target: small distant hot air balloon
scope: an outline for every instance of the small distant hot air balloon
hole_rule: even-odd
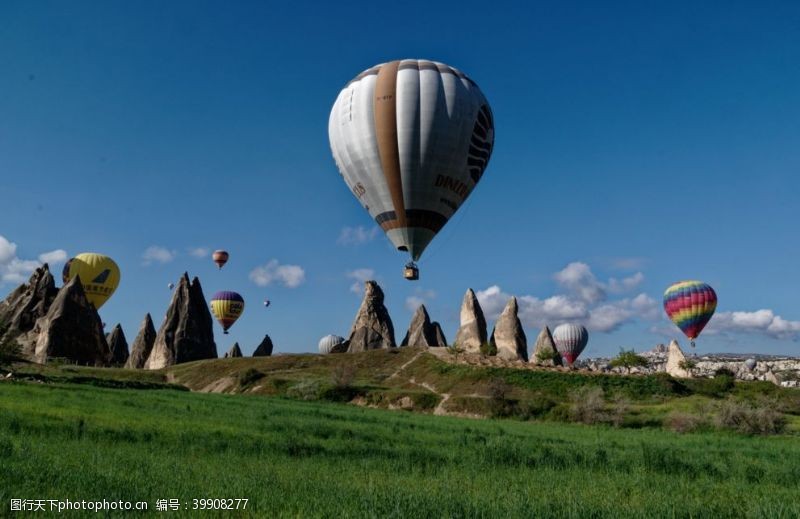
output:
[[[757,361],[753,358],[748,358],[744,363],[744,365],[748,371],[753,371],[757,365]]]
[[[171,290],[173,289],[175,285],[173,284],[175,283],[168,283],[168,289]]]
[[[79,277],[88,301],[95,306],[98,311],[114,293],[120,283],[120,271],[118,265],[109,257],[102,254],[88,252],[79,254],[66,263],[62,272],[62,281],[67,283],[77,275]]]
[[[573,324],[562,324],[554,329],[552,336],[558,352],[565,361],[571,366],[585,348],[588,342],[588,332],[584,326]]]
[[[345,183],[398,250],[407,252],[411,258],[404,271],[405,279],[416,280],[420,276],[415,263],[429,244],[477,186],[488,164],[494,145],[494,123],[489,103],[475,82],[459,70],[442,63],[425,60],[404,59],[377,65],[360,73],[341,90],[331,110],[328,129],[332,154]]]
[[[681,281],[668,287],[664,294],[663,305],[666,313],[672,322],[678,326],[691,342],[691,347],[695,347],[695,340],[712,317],[717,305],[717,296],[712,287],[703,282],[690,280],[691,281]]]
[[[228,330],[242,314],[244,309],[244,301],[241,295],[235,292],[229,291],[221,291],[214,294],[211,301],[211,311],[214,316],[222,326],[225,334],[228,334]]]
[[[269,307],[271,303],[272,302],[268,299],[265,299],[263,302],[264,307]]]
[[[229,253],[224,250],[215,250],[212,254],[212,259],[217,265],[220,270],[227,262],[229,258]]]
[[[327,335],[319,341],[318,347],[321,354],[329,354],[337,346],[343,343],[346,340],[342,337],[334,335]]]

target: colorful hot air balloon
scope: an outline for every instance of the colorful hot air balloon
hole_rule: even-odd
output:
[[[333,348],[345,342],[345,339],[339,336],[333,335],[328,335],[320,339],[318,346],[320,354],[330,354]]]
[[[409,279],[418,279],[418,271],[415,264],[431,241],[476,187],[488,163],[494,145],[494,122],[488,102],[476,84],[462,72],[445,64],[430,61],[406,59],[377,65],[361,73],[343,88],[333,106],[329,120],[329,139],[335,162],[348,187],[397,248],[410,254],[412,262],[408,264],[405,275]]]
[[[174,287],[175,286],[174,283],[168,283],[168,285],[167,285],[169,290],[172,290]]]
[[[102,254],[88,252],[79,254],[66,263],[62,272],[62,281],[67,283],[76,276],[79,276],[88,300],[98,311],[114,293],[120,282],[120,270],[116,263],[109,257]]]
[[[552,336],[557,350],[563,359],[567,361],[568,365],[571,367],[585,348],[588,342],[588,332],[584,326],[573,324],[562,324],[554,329]]]
[[[263,304],[265,307],[269,307],[271,303],[271,301],[267,299],[266,298],[263,302]]]
[[[215,250],[212,254],[212,259],[217,265],[220,270],[227,262],[229,257],[229,253],[224,250]]]
[[[712,287],[700,281],[681,281],[670,286],[664,293],[663,305],[667,315],[682,331],[691,340],[691,346],[695,347],[695,340],[712,317],[717,305],[717,296]]]
[[[221,291],[214,294],[211,301],[211,311],[214,316],[222,326],[225,334],[228,334],[228,330],[242,314],[244,309],[244,301],[241,295],[235,292],[229,291]]]

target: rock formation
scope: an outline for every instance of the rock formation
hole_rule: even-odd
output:
[[[432,324],[434,336],[436,337],[435,342],[437,345],[445,347],[447,346],[447,341],[442,329],[438,322],[434,321]]]
[[[680,366],[686,359],[686,358],[676,340],[672,340],[669,345],[668,350],[668,356],[665,371],[675,378],[691,378],[691,373]]]
[[[778,386],[781,386],[781,382],[772,370],[768,370],[765,375],[764,380],[772,383]]]
[[[264,339],[261,342],[257,347],[253,353],[253,357],[266,356],[271,356],[273,351],[273,344],[269,335],[265,335]]]
[[[238,343],[237,341],[224,355],[224,358],[236,358],[243,357],[243,355]]]
[[[150,355],[145,364],[145,369],[158,369],[177,364],[204,359],[217,358],[217,352],[214,340],[212,318],[199,281],[196,276],[190,283],[188,273],[184,273],[174,291],[171,303],[158,333]]]
[[[140,327],[137,335],[131,347],[130,354],[124,367],[131,369],[140,369],[144,368],[145,363],[151,352],[156,338],[156,332],[150,314],[147,313]]]
[[[482,310],[473,290],[469,288],[464,297],[460,313],[460,326],[455,339],[455,344],[466,352],[479,353],[481,346],[487,342],[487,328],[485,319]]]
[[[536,341],[532,354],[530,358],[530,362],[542,366],[558,366],[562,365],[561,357],[558,353],[550,330],[548,326],[544,326],[538,335]]]
[[[352,326],[348,341],[348,352],[358,352],[375,349],[390,348],[396,347],[393,324],[384,303],[384,293],[375,281],[366,281],[364,298]]]
[[[28,282],[21,285],[9,294],[6,299],[0,302],[0,343],[14,341],[20,336],[29,332],[33,329],[37,320],[46,315],[58,292],[52,275],[46,263],[33,272]],[[36,338],[35,336],[28,338],[27,344],[19,344],[23,350],[22,355],[32,356]]]
[[[512,296],[497,321],[491,335],[490,342],[496,349],[496,356],[508,360],[519,360],[528,361],[527,346],[527,339],[520,321],[518,317],[518,305],[516,297]]]
[[[441,329],[434,326],[431,322],[426,309],[424,305],[420,305],[415,312],[413,316],[407,332],[400,346],[425,347],[446,346]]]
[[[103,330],[102,322],[93,305],[88,302],[79,277],[76,276],[59,291],[46,315],[38,319],[32,330],[27,333],[26,337],[31,338],[35,337],[35,347],[31,357],[35,362],[44,363],[53,358],[61,358],[81,365],[106,366],[110,359],[110,353]]]
[[[128,344],[120,323],[114,327],[111,333],[106,336],[107,343],[111,354],[110,362],[112,366],[121,367],[125,365],[129,357]]]

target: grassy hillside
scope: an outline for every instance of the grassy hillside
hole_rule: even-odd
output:
[[[347,517],[676,517],[797,517],[800,513],[798,494],[800,443],[793,437],[752,437],[722,433],[680,435],[653,429],[636,430],[565,424],[465,419],[369,409],[331,403],[163,390],[113,389],[82,384],[5,382],[0,383],[0,502],[5,513],[11,498],[123,499],[148,501],[152,509],[157,499],[177,498],[190,504],[193,498],[249,498],[249,506],[242,516]],[[169,513],[173,516],[189,515],[189,511]]]

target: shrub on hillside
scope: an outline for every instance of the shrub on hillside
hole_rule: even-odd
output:
[[[314,400],[319,400],[323,395],[325,389],[319,381],[315,380],[303,380],[288,388],[286,392],[287,397],[296,399],[309,401]]]
[[[513,415],[516,401],[509,399],[513,387],[501,378],[494,378],[488,382],[488,391],[490,411],[493,417],[507,417]]]
[[[742,402],[728,399],[720,406],[716,418],[716,425],[721,428],[734,430],[746,434],[759,434],[763,435],[778,434],[784,431],[786,424],[786,418],[778,409],[777,402],[763,399],[755,403]]]
[[[572,392],[571,397],[572,402],[571,413],[572,420],[578,422],[586,424],[595,424],[603,422],[607,420],[607,416],[605,412],[605,406],[604,393],[602,388],[598,386],[585,386]]]
[[[332,382],[334,386],[339,389],[350,387],[355,379],[355,370],[353,366],[349,364],[338,364],[332,372]]]
[[[253,368],[249,368],[249,369],[239,374],[238,383],[240,388],[245,388],[249,386],[258,380],[264,377],[264,373],[261,372]]]
[[[497,354],[497,350],[496,345],[489,342],[486,342],[480,345],[480,353],[485,356],[494,356]]]
[[[636,354],[634,350],[626,350],[621,348],[617,357],[611,360],[610,365],[613,367],[625,367],[629,373],[632,367],[644,367],[649,365],[649,361],[644,357]]]
[[[664,421],[664,427],[672,431],[680,433],[687,433],[696,431],[707,425],[707,421],[702,417],[698,415],[679,411],[676,411],[669,414]]]

